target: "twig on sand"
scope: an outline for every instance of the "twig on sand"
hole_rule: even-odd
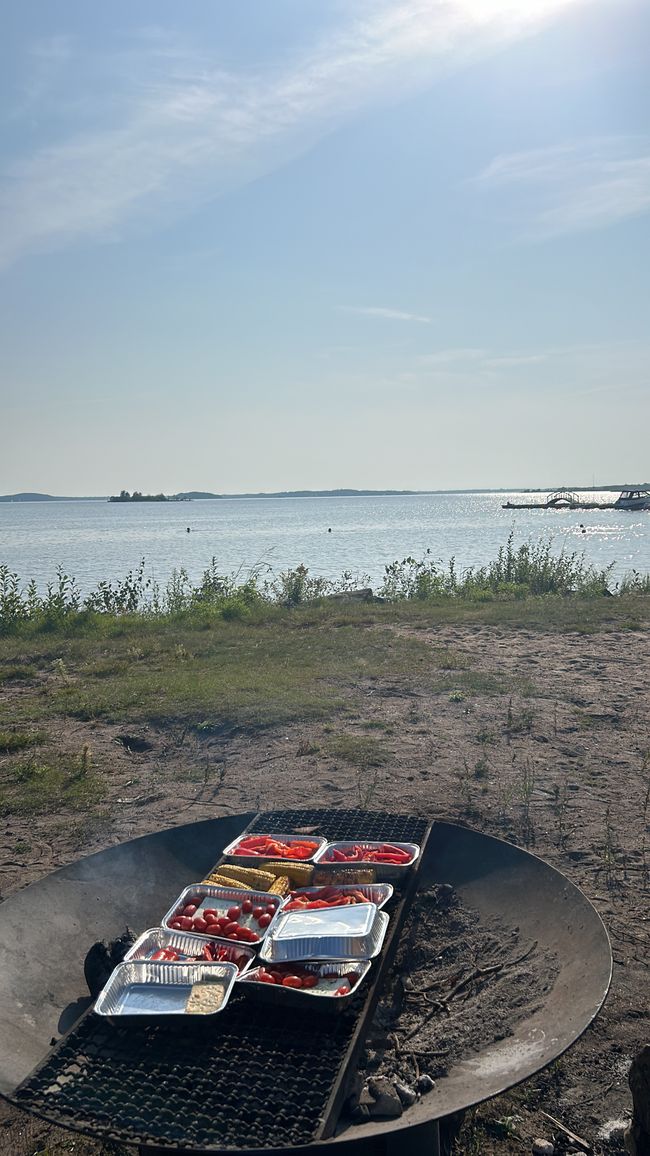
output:
[[[424,996],[426,1002],[432,1004],[431,1009],[420,1023],[403,1037],[402,1045],[422,1030],[425,1025],[440,1011],[444,1011],[450,1014],[448,1005],[450,1001],[468,986],[472,982],[497,973],[520,964],[530,956],[537,946],[537,940],[532,945],[520,956],[512,960],[504,960],[498,963],[482,967],[478,966],[456,984],[442,1000],[437,999],[433,1002],[427,998],[425,992],[436,985],[432,985],[414,994]]]

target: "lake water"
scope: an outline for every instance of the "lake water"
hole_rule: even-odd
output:
[[[630,513],[607,510],[557,511],[515,511],[501,509],[504,501],[543,500],[544,495],[482,493],[418,494],[419,495],[198,500],[194,502],[122,505],[99,501],[0,503],[0,559],[25,582],[34,577],[41,589],[55,577],[57,565],[76,580],[85,594],[101,580],[120,580],[144,558],[147,572],[164,584],[174,569],[184,567],[195,582],[215,557],[220,572],[247,571],[263,562],[277,572],[305,563],[312,574],[334,579],[346,571],[369,576],[373,587],[380,584],[386,564],[410,555],[420,558],[426,550],[445,563],[454,555],[459,569],[490,562],[513,530],[515,544],[552,536],[554,551],[583,552],[588,560],[601,568],[615,561],[619,573],[632,569],[650,573],[650,511]],[[589,500],[611,501],[616,494],[588,494]]]

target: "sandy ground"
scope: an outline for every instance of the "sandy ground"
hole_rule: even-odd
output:
[[[242,733],[199,739],[179,731],[137,731],[147,748],[138,752],[124,745],[124,727],[61,721],[51,725],[51,738],[64,750],[90,745],[94,765],[104,774],[109,788],[100,813],[4,819],[0,881],[3,896],[83,854],[168,826],[230,813],[304,804],[394,810],[396,797],[401,811],[461,822],[527,846],[565,872],[593,901],[609,929],[614,953],[614,979],[608,1002],[592,1027],[555,1067],[466,1121],[458,1152],[526,1152],[531,1137],[553,1133],[540,1108],[565,1123],[602,1153],[623,1152],[618,1125],[632,1110],[626,1076],[631,1058],[650,1038],[647,974],[649,952],[650,782],[650,635],[635,630],[586,635],[544,633],[476,626],[455,626],[416,632],[436,649],[447,646],[470,660],[473,672],[506,673],[527,693],[479,694],[452,689],[433,694],[422,686],[405,687],[367,678],[360,716],[257,733]],[[0,1151],[19,1156],[116,1152],[45,1125],[5,1106],[0,1111]],[[373,736],[387,759],[382,765],[360,768],[322,753],[329,736],[338,733]]]

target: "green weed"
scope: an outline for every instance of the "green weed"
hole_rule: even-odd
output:
[[[26,749],[43,744],[46,740],[46,734],[42,731],[28,731],[0,730],[0,754],[4,754],[11,753]]]

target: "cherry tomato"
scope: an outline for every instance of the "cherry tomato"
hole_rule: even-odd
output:
[[[350,989],[345,986],[341,986],[336,990],[335,994],[341,996],[347,995]]]
[[[220,917],[217,909],[207,908],[203,910],[203,917],[209,921],[216,920]]]
[[[192,925],[193,923],[192,918],[185,916],[181,916],[177,921],[183,931],[188,931],[192,929]]]
[[[259,918],[264,912],[264,908],[261,906],[252,906],[252,914],[255,919],[259,919]]]
[[[195,917],[193,921],[193,929],[200,932],[205,932],[208,928],[208,922],[204,918],[200,917]]]
[[[268,903],[266,907],[266,912],[272,915],[274,915],[276,910],[276,905],[272,903]]]
[[[227,915],[230,920],[235,922],[238,921],[242,913],[242,909],[238,904],[229,908],[227,912]]]
[[[302,987],[306,989],[312,988],[318,985],[318,976],[310,973],[306,975],[302,978]]]
[[[299,989],[303,986],[303,981],[299,976],[293,975],[287,975],[281,981],[283,986]]]
[[[182,928],[178,918],[176,918],[170,922],[170,925],[171,929],[178,930],[182,930]]]
[[[242,912],[245,914],[250,914],[253,909],[253,902],[249,899],[243,899],[241,906]]]
[[[196,904],[192,903],[186,905],[183,909],[183,915],[190,917],[194,916],[196,912],[197,908]]]
[[[261,914],[257,919],[258,926],[263,929],[269,926],[271,921],[272,917],[268,912]]]
[[[239,930],[239,925],[234,921],[230,921],[223,927],[223,931],[226,936],[230,936]]]

